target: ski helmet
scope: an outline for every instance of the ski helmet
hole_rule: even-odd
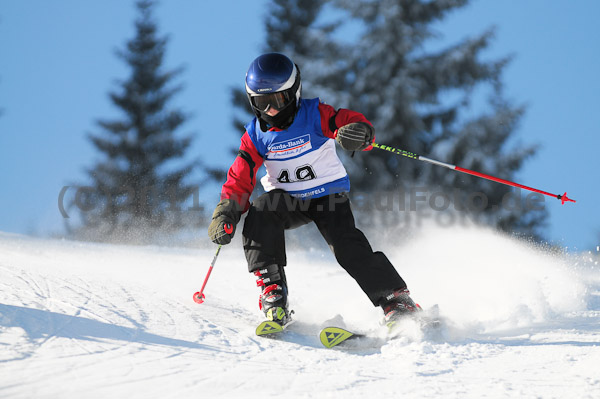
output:
[[[299,106],[301,94],[301,81],[299,68],[287,56],[277,53],[267,53],[256,58],[251,64],[246,75],[245,81],[246,92],[253,111],[259,120],[262,130],[266,131],[268,125],[282,129],[286,129],[292,124]],[[280,111],[272,117],[266,113],[272,108]]]

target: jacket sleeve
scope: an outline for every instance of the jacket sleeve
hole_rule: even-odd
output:
[[[254,144],[251,140],[247,132],[242,137],[240,147],[237,156],[228,171],[227,179],[222,187],[221,194],[221,199],[231,199],[237,201],[244,213],[249,209],[249,199],[256,183],[256,174],[263,162],[263,158],[258,152]]]
[[[372,126],[371,122],[362,114],[352,110],[340,108],[336,111],[333,107],[327,104],[321,103],[318,105],[321,116],[321,126],[324,136],[335,139],[337,133],[337,129],[348,124],[358,122],[366,122]],[[372,149],[372,146],[370,146],[362,151],[368,151]],[[373,140],[375,140],[374,136]]]

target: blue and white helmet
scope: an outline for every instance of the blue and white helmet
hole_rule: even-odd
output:
[[[261,129],[266,130],[266,125],[282,129],[286,129],[292,124],[298,109],[301,95],[301,81],[299,68],[285,55],[277,53],[268,53],[260,56],[252,62],[247,72],[245,81],[246,92],[253,111],[261,123]],[[268,115],[269,109],[275,109],[280,112],[273,116]]]

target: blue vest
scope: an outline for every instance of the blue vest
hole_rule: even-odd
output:
[[[325,137],[321,128],[321,115],[318,108],[319,98],[305,100],[303,98],[293,123],[287,130],[262,132],[257,117],[245,127],[249,136],[259,153],[263,158],[267,174],[260,180],[266,192],[275,189],[282,189],[294,196],[302,198],[319,197],[335,193],[350,191],[350,182],[346,171],[336,153],[335,140]]]

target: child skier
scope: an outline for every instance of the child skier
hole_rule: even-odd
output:
[[[374,139],[374,129],[369,121],[360,113],[345,109],[336,109],[315,99],[301,99],[301,81],[299,68],[286,55],[269,53],[260,56],[252,62],[246,75],[246,90],[251,107],[256,116],[245,128],[238,154],[228,172],[228,177],[222,188],[221,200],[214,211],[208,233],[213,242],[224,245],[230,242],[242,214],[248,211],[243,230],[243,244],[249,272],[253,272],[258,278],[257,283],[261,288],[259,305],[269,320],[285,325],[290,319],[287,300],[288,292],[284,268],[286,261],[284,231],[314,222],[333,252],[339,264],[354,278],[373,304],[383,308],[386,322],[392,323],[405,314],[415,312],[418,308],[410,297],[406,284],[385,255],[381,252],[374,252],[364,234],[356,227],[347,194],[350,188],[349,178],[336,153],[335,141],[346,151],[368,151]],[[257,170],[264,163],[267,174],[260,180],[266,192],[249,204],[249,198],[256,183]]]

